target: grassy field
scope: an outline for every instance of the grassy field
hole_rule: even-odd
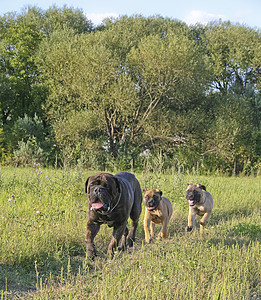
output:
[[[144,205],[137,234],[137,239],[134,248],[122,253],[117,253],[113,260],[106,258],[106,252],[111,233],[111,229],[104,225],[95,239],[99,257],[94,261],[87,260],[85,253],[86,215],[87,199],[84,193],[84,183],[87,177],[94,173],[83,169],[65,170],[41,169],[38,165],[31,168],[17,168],[1,167],[0,175],[0,299],[160,299],[261,299],[261,184],[261,177],[245,177],[201,176],[194,174],[179,174],[174,171],[168,174],[146,173],[136,173],[142,188],[160,188],[173,204],[174,211],[169,228],[169,237],[163,241],[155,241],[150,244],[145,244],[143,227]],[[205,185],[214,198],[214,210],[202,237],[199,232],[199,218],[196,231],[191,235],[184,231],[187,221],[188,207],[185,196],[186,183],[200,183]]]

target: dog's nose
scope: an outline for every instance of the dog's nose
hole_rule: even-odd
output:
[[[96,194],[100,193],[101,189],[100,187],[95,187],[94,192]]]

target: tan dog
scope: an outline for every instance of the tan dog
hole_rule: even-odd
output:
[[[199,184],[195,185],[191,184],[187,184],[186,197],[188,201],[189,206],[188,225],[186,228],[186,231],[191,232],[194,230],[195,226],[195,219],[196,215],[202,216],[201,220],[200,221],[200,231],[202,232],[204,227],[206,224],[212,212],[213,208],[213,199],[212,195],[208,192],[206,191],[206,187],[203,185]]]
[[[154,237],[155,224],[162,224],[162,229],[158,237],[160,241],[162,237],[167,237],[168,233],[168,224],[173,211],[172,205],[169,199],[165,197],[162,197],[162,191],[158,189],[143,189],[144,193],[144,200],[146,208],[144,220],[145,241],[149,244]]]

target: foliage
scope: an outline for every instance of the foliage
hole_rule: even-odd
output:
[[[5,152],[4,144],[3,141],[4,143],[3,129],[4,128],[0,127],[0,159],[3,159]]]
[[[230,88],[234,88],[235,92],[239,94],[244,92],[247,84],[256,82],[257,70],[253,63],[255,55],[255,47],[260,44],[260,37],[258,32],[253,29],[238,25],[239,26],[231,25],[229,21],[223,23],[214,23],[209,25],[205,33],[206,45],[206,49],[213,71],[215,78],[213,83],[215,88],[220,90],[222,93],[226,93]]]
[[[13,163],[18,166],[31,166],[37,162],[43,163],[44,161],[44,156],[43,149],[38,146],[35,136],[31,137],[25,142],[22,140],[18,142],[18,148],[14,151],[13,156]]]
[[[86,110],[77,113],[73,112],[67,115],[66,119],[57,121],[54,125],[55,139],[57,142],[58,146],[61,150],[62,156],[62,161],[64,166],[81,164],[81,166],[90,167],[94,165],[104,168],[105,162],[105,156],[103,152],[103,148],[105,145],[105,140],[101,139],[103,129],[101,125],[99,115]]]
[[[0,18],[0,54],[1,58],[0,63],[0,94],[1,122],[3,125],[4,137],[2,153],[10,153],[11,149],[15,149],[18,141],[23,145],[22,139],[25,139],[25,144],[28,137],[32,136],[32,132],[27,131],[26,136],[20,137],[23,130],[28,130],[28,128],[21,128],[21,120],[26,114],[27,118],[32,118],[36,115],[40,118],[42,123],[41,132],[34,132],[35,135],[41,135],[41,141],[39,141],[39,136],[37,138],[47,155],[49,162],[53,161],[52,151],[46,151],[46,146],[42,145],[44,139],[43,137],[51,127],[46,122],[46,117],[43,109],[47,94],[47,87],[39,82],[39,76],[41,72],[35,64],[35,54],[41,41],[58,28],[64,28],[70,26],[78,32],[88,32],[92,25],[84,16],[80,10],[69,9],[65,7],[61,9],[53,7],[44,12],[35,7],[28,7],[19,15],[12,13],[5,15]],[[49,137],[53,134],[49,132]]]
[[[26,115],[22,118],[19,118],[15,123],[12,129],[14,133],[14,137],[16,141],[23,140],[28,140],[31,136],[35,136],[39,142],[40,141],[43,140],[44,130],[43,122],[35,113],[35,117],[31,118]]]
[[[260,31],[241,25],[223,21],[189,27],[184,23],[159,16],[145,17],[138,15],[105,20],[101,26],[95,28],[80,10],[66,7],[60,8],[54,6],[45,11],[35,7],[29,7],[20,14],[8,14],[0,17],[0,101],[3,132],[2,156],[11,156],[19,141],[29,137],[21,137],[22,130],[17,125],[25,115],[32,119],[36,114],[42,123],[42,137],[37,141],[45,153],[49,164],[75,165],[79,163],[94,168],[141,168],[145,165],[141,154],[148,150],[157,159],[158,152],[163,154],[168,166],[180,160],[179,164],[188,168],[197,167],[204,171],[220,170],[227,173],[258,172],[260,163],[261,133],[260,58],[261,40]],[[77,122],[78,116],[82,123]]]
[[[0,53],[1,57],[0,66],[1,80],[0,84],[1,88],[1,92],[0,96],[2,113],[1,120],[3,124],[10,122],[14,122],[17,118],[22,117],[25,113],[32,117],[36,112],[39,116],[42,113],[41,104],[44,99],[44,93],[42,93],[41,85],[38,89],[37,82],[37,77],[39,72],[34,62],[34,54],[43,37],[43,33],[39,30],[39,26],[32,15],[29,14],[25,16],[6,16],[2,22],[0,40]]]
[[[63,8],[59,8],[55,6],[51,7],[42,13],[42,19],[44,31],[47,36],[51,35],[54,31],[61,29],[69,28],[73,29],[76,33],[87,33],[93,30],[93,26],[91,21],[87,19],[84,13],[81,9],[76,9],[70,8],[65,5],[64,4]]]

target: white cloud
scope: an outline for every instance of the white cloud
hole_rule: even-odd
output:
[[[184,19],[185,22],[190,25],[198,23],[204,24],[205,25],[209,22],[214,20],[225,19],[225,16],[220,14],[214,14],[203,11],[198,10],[194,10],[190,12]]]
[[[86,17],[90,20],[91,20],[94,25],[98,25],[102,23],[102,21],[106,18],[111,18],[109,17],[117,18],[118,16],[118,14],[114,13],[90,13],[88,14],[87,12]]]

